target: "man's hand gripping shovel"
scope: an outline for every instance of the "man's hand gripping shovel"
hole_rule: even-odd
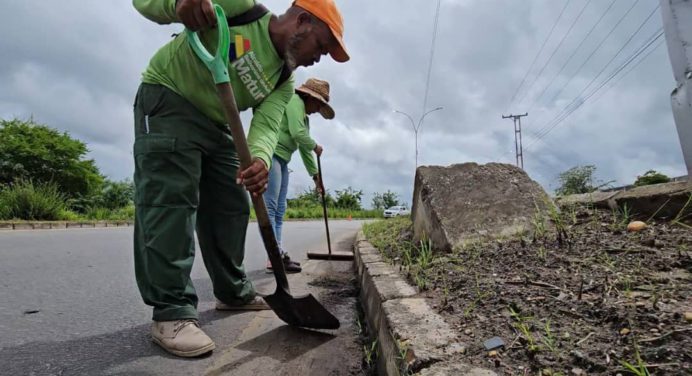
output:
[[[277,242],[270,223],[264,201],[261,196],[255,197],[251,195],[253,204],[264,245],[272,266],[277,284],[275,293],[264,297],[265,300],[278,317],[290,325],[309,328],[324,329],[337,329],[340,325],[338,319],[329,312],[310,294],[299,297],[293,297],[290,293],[289,286]],[[252,160],[231,86],[228,71],[228,58],[230,43],[230,35],[223,9],[219,5],[215,5],[215,9],[218,25],[219,38],[215,56],[211,55],[205,48],[196,33],[190,30],[186,30],[188,40],[195,53],[207,67],[211,71],[224,112],[229,125],[234,143],[239,156],[242,170],[251,165]]]

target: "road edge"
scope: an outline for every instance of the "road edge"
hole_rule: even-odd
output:
[[[498,376],[492,371],[459,363],[459,355],[465,351],[466,346],[458,342],[455,333],[442,318],[430,308],[424,298],[419,297],[417,289],[407,283],[394,266],[386,263],[379,251],[368,241],[361,229],[357,235],[354,246],[354,260],[360,292],[360,299],[367,323],[376,337],[378,350],[378,372],[384,375],[399,375],[418,374],[428,376],[461,375],[484,376]]]

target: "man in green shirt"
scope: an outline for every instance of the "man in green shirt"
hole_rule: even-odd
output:
[[[336,61],[344,62],[349,59],[343,43],[343,21],[333,0],[296,0],[284,14],[277,17],[251,0],[213,0],[222,6],[228,18],[231,38],[229,72],[238,108],[242,111],[252,107],[254,111],[247,138],[253,158],[251,166],[239,172],[239,162],[210,73],[192,50],[183,32],[155,53],[145,73],[135,100],[135,140],[134,144],[136,203],[134,250],[136,280],[144,303],[153,306],[152,340],[177,356],[195,357],[215,349],[215,343],[199,328],[197,308],[198,299],[190,276],[194,255],[194,234],[196,230],[205,265],[212,281],[217,310],[268,309],[267,305],[257,297],[253,285],[247,278],[243,266],[245,237],[249,216],[248,199],[243,187],[256,197],[266,190],[268,173],[285,107],[293,93],[293,81],[290,74],[297,66],[310,66],[329,53]],[[181,22],[190,29],[198,31],[205,46],[213,52],[218,34],[212,0],[132,0],[135,7],[144,17],[161,24]]]
[[[264,198],[271,223],[282,253],[285,270],[289,272],[298,272],[302,270],[299,263],[291,260],[288,254],[282,247],[281,239],[283,219],[286,209],[286,199],[289,180],[288,164],[293,153],[297,150],[299,151],[304,165],[308,173],[315,182],[317,190],[321,190],[317,165],[312,151],[321,156],[323,148],[310,137],[308,115],[318,112],[326,119],[333,119],[335,114],[329,103],[329,85],[326,81],[311,78],[298,88],[287,105],[283,118],[279,135],[279,140],[274,154],[269,176],[268,190],[264,193]],[[271,271],[271,265],[268,261],[266,270]]]

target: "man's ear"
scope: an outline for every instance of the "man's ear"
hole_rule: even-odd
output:
[[[313,20],[312,15],[305,11],[302,11],[298,14],[297,19],[297,26],[300,27],[304,25],[308,25],[313,23]]]

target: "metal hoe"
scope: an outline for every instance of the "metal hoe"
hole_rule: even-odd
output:
[[[277,242],[270,223],[263,197],[252,197],[252,201],[255,211],[263,242],[272,266],[277,284],[276,290],[273,294],[263,297],[268,304],[278,317],[290,325],[309,328],[322,329],[337,329],[340,325],[339,320],[328,311],[310,294],[296,298],[291,295],[288,282]],[[207,67],[211,71],[225,115],[230,127],[232,137],[240,159],[241,168],[245,169],[252,164],[252,160],[231,86],[227,67],[230,42],[230,34],[224,12],[220,5],[214,5],[218,24],[217,29],[219,33],[216,55],[212,56],[203,45],[195,32],[186,29],[187,38],[194,52]]]

